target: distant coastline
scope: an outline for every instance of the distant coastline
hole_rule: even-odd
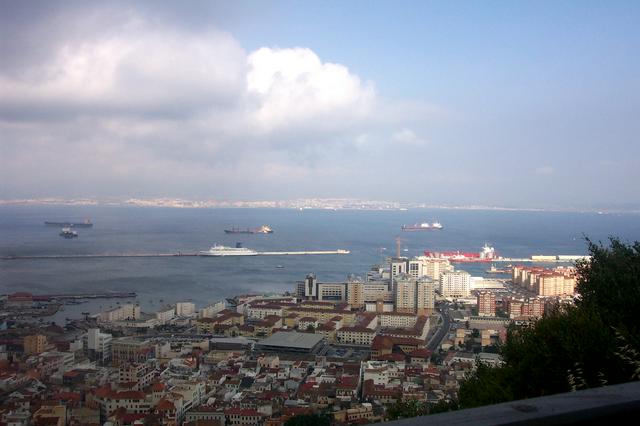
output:
[[[485,211],[562,212],[611,214],[640,214],[640,208],[582,208],[562,207],[546,208],[514,207],[483,205],[457,205],[435,204],[340,198],[309,198],[289,200],[193,200],[163,197],[159,198],[96,199],[90,198],[65,199],[61,198],[5,199],[0,199],[0,206],[17,205],[25,205],[44,206],[49,205],[72,206],[127,206],[169,208],[199,208],[204,209],[227,208],[252,208],[335,210],[390,211],[416,209],[470,210]]]

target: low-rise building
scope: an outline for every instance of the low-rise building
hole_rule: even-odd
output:
[[[274,316],[283,317],[283,308],[281,305],[273,304],[251,304],[247,307],[246,314],[247,318],[263,319],[269,316]]]
[[[125,304],[118,307],[108,311],[100,313],[98,317],[98,322],[111,322],[127,320],[134,320],[140,318],[141,313],[139,305],[129,304]]]
[[[195,308],[195,304],[191,302],[178,302],[175,307],[175,314],[178,316],[191,316],[195,315],[196,311]]]
[[[162,309],[161,309],[155,313],[155,316],[157,320],[159,325],[163,325],[169,323],[174,317],[176,313],[176,307],[174,306],[168,306]]]
[[[152,342],[148,340],[144,340],[128,337],[112,340],[112,363],[115,367],[125,363],[145,363],[156,356],[156,345]]]
[[[337,336],[337,340],[341,343],[359,345],[370,346],[376,334],[375,330],[366,327],[360,326],[354,326],[352,327],[344,327],[338,330],[336,336]]]
[[[154,378],[155,368],[151,363],[147,362],[148,363],[123,363],[118,370],[118,383],[122,385],[126,385],[127,388],[133,390],[142,390],[151,384]]]

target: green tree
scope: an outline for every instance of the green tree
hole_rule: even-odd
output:
[[[588,241],[591,260],[577,263],[577,269],[580,277],[577,284],[578,297],[574,306],[563,306],[549,312],[540,320],[529,326],[511,326],[508,330],[506,343],[501,348],[504,365],[498,368],[480,367],[462,383],[459,395],[461,408],[465,408],[568,391],[583,388],[623,382],[637,378],[640,348],[637,312],[640,308],[640,242],[629,246],[616,239],[612,239],[609,247]]]
[[[406,401],[398,401],[388,409],[388,419],[391,420],[414,417],[428,414],[428,404],[425,402],[418,401],[413,399]]]
[[[580,277],[577,284],[577,291],[581,296],[575,301],[578,307],[598,312],[607,322],[616,328],[633,347],[640,348],[640,323],[637,319],[637,312],[640,305],[640,241],[630,245],[626,245],[617,238],[611,238],[609,247],[594,243],[587,239],[591,261],[578,261],[577,266]]]
[[[468,408],[499,403],[504,401],[513,400],[514,392],[512,388],[512,381],[513,369],[492,367],[482,363],[477,363],[475,371],[467,377],[460,388],[458,395],[461,408]]]
[[[297,415],[287,420],[284,425],[287,426],[330,426],[332,417],[326,414],[322,413],[323,414],[313,414]]]

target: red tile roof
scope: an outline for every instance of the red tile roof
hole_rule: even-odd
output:
[[[156,407],[157,410],[162,411],[172,411],[176,409],[176,408],[173,402],[172,402],[167,399],[163,398],[158,403]]]

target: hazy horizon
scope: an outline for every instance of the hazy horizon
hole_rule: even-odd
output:
[[[47,198],[162,198],[248,200],[287,200],[305,198],[351,198],[457,206],[472,205],[537,208],[639,209],[640,145],[637,140],[640,129],[640,56],[639,2],[382,2],[234,2],[194,1],[186,3],[162,2],[2,1],[0,5],[0,184],[0,199]]]

